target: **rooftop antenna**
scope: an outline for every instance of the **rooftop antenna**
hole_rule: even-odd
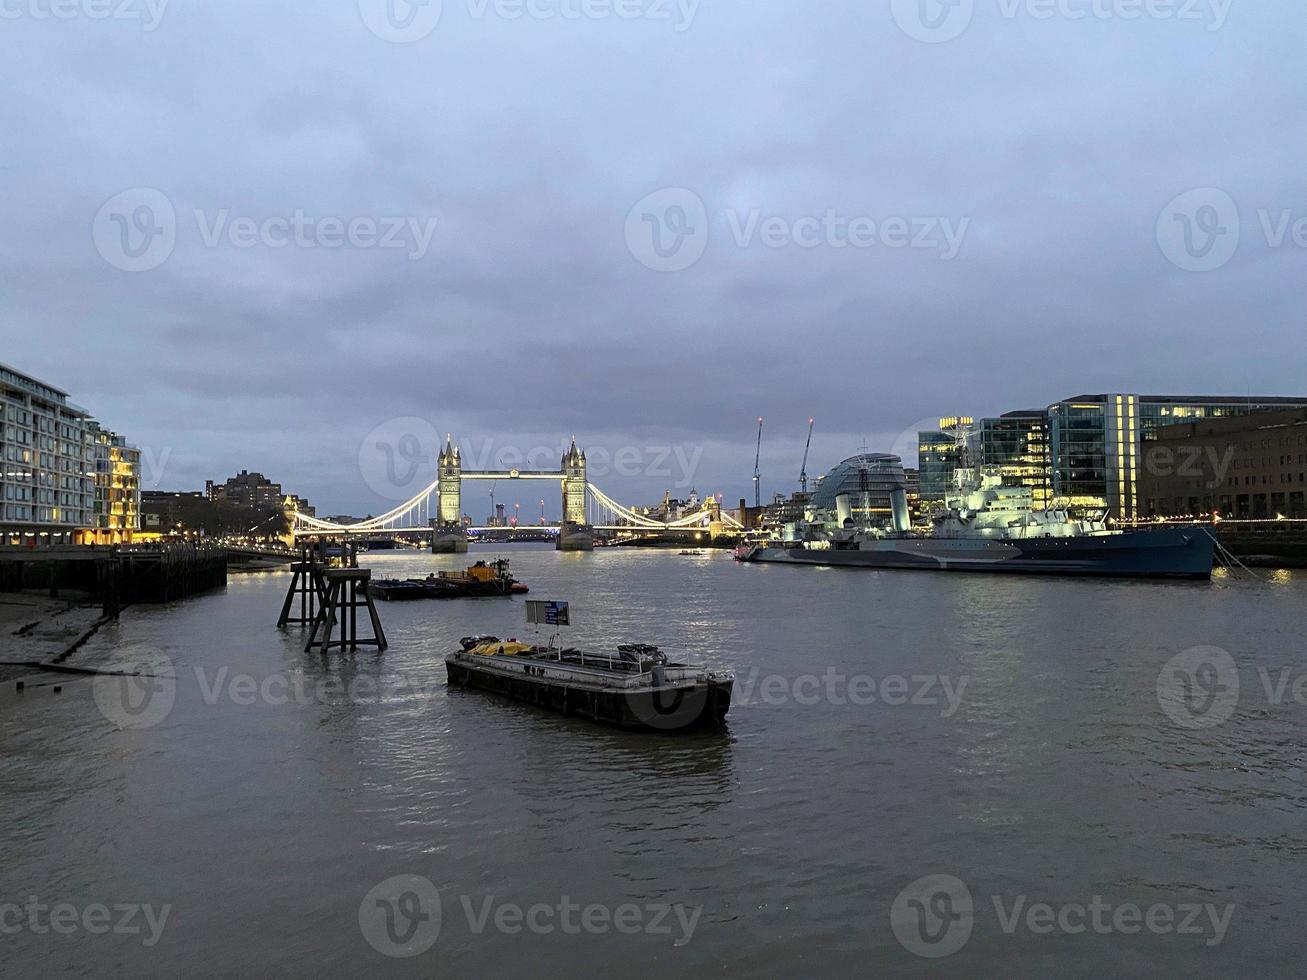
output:
[[[801,471],[800,481],[801,485],[801,492],[807,493],[808,478],[806,472],[806,463],[808,458],[815,421],[811,416],[809,422],[809,427]]]
[[[760,416],[758,420],[757,448],[755,458],[755,468],[753,478],[755,493],[755,508],[761,508],[760,495],[760,469],[759,471],[760,459],[761,439],[763,428],[764,418]]]

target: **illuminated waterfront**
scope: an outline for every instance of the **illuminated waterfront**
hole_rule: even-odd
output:
[[[0,723],[6,778],[0,813],[11,832],[0,880],[4,901],[170,907],[159,935],[14,932],[4,938],[6,967],[15,974],[184,974],[200,963],[223,975],[385,970],[414,975],[590,972],[614,963],[647,976],[926,973],[934,963],[906,949],[890,926],[895,897],[922,875],[945,874],[965,882],[976,904],[973,929],[947,963],[953,971],[1036,975],[1055,961],[1061,973],[1272,972],[1297,952],[1291,911],[1301,906],[1304,705],[1293,697],[1307,664],[1297,639],[1307,603],[1307,579],[1295,574],[1190,585],[928,575],[737,565],[721,552],[694,557],[621,549],[562,555],[545,545],[508,551],[533,597],[571,600],[578,644],[644,639],[737,671],[737,696],[724,734],[684,739],[629,735],[444,686],[443,654],[468,632],[528,635],[520,600],[383,604],[390,650],[324,661],[272,627],[289,573],[234,574],[227,590],[165,607],[134,607],[90,642],[77,663],[166,655],[176,667],[175,702],[155,726],[122,731],[102,712],[86,679],[2,695]],[[1008,912],[1022,895],[1027,905],[1234,906],[1223,933],[1149,932],[1005,932],[993,898]],[[421,875],[439,888],[443,921],[430,949],[410,960],[387,959],[360,925],[359,907],[372,889],[396,875]],[[1221,648],[1237,663],[1241,692],[1228,717],[1207,728],[1177,724],[1158,701],[1159,676],[1172,656],[1199,645]],[[365,557],[382,575],[415,575],[466,564],[466,557],[400,552]],[[641,909],[635,930],[564,928],[568,906]],[[554,909],[512,933],[493,917],[503,907]]]

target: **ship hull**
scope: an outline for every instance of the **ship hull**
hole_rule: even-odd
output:
[[[568,668],[529,660],[453,655],[445,660],[449,685],[472,688],[568,715],[584,717],[595,722],[629,730],[667,733],[719,728],[723,724],[730,705],[734,678],[700,677],[654,689],[644,686],[597,683]]]
[[[1007,540],[960,538],[893,538],[867,541],[855,549],[812,549],[783,545],[759,546],[739,556],[744,561],[886,569],[1147,578],[1210,579],[1216,542],[1203,527],[1191,527],[1125,531],[1121,533],[1070,538]]]

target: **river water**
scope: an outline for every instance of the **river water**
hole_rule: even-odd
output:
[[[328,658],[302,652],[302,633],[273,628],[289,573],[234,574],[226,591],[163,607],[135,607],[94,639],[74,663],[151,664],[151,699],[112,702],[118,681],[62,680],[63,689],[0,687],[1,950],[7,975],[352,975],[371,971],[418,976],[638,975],[648,977],[924,974],[1298,975],[1307,884],[1307,680],[1302,640],[1307,577],[1289,573],[1179,584],[736,565],[729,556],[609,549],[581,555],[523,546],[506,549],[533,597],[570,600],[576,645],[641,639],[737,673],[736,697],[724,733],[684,737],[627,734],[471,692],[446,690],[442,658],[465,633],[529,636],[521,599],[379,604],[391,649]],[[380,575],[418,575],[467,560],[403,551],[364,556]]]

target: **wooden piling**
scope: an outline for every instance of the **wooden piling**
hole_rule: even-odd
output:
[[[340,568],[324,570],[323,575],[326,585],[326,594],[307,638],[305,650],[319,649],[325,654],[334,649],[353,651],[360,647],[375,646],[380,651],[384,651],[388,645],[380,619],[368,587],[371,576],[371,569]],[[358,612],[359,608],[366,608],[372,629],[372,638],[358,638]],[[339,640],[332,639],[338,624],[340,628]]]

